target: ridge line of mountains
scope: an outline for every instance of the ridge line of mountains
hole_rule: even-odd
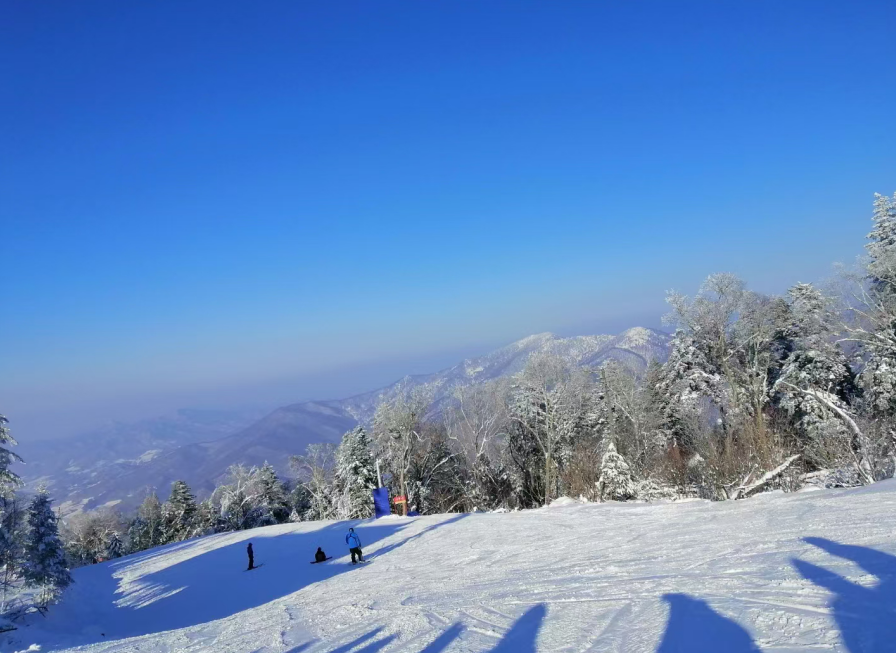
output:
[[[664,361],[668,355],[670,335],[638,326],[617,335],[596,335],[561,338],[549,333],[532,335],[480,357],[470,358],[436,373],[407,376],[383,388],[337,400],[308,401],[280,407],[265,415],[251,411],[180,410],[174,415],[127,424],[115,423],[79,436],[46,443],[22,444],[18,451],[28,463],[17,470],[31,489],[42,483],[48,487],[65,514],[106,506],[126,510],[134,509],[153,488],[164,498],[174,480],[185,480],[201,499],[225,479],[232,464],[259,465],[268,460],[282,476],[289,476],[289,456],[304,453],[307,445],[322,442],[338,443],[345,432],[371,419],[378,404],[418,385],[432,388],[435,401],[444,400],[458,385],[471,385],[518,373],[534,353],[552,352],[577,365],[595,367],[612,358],[639,372],[652,360]]]

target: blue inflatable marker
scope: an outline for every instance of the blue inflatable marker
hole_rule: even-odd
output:
[[[372,490],[375,512],[375,518],[386,516],[391,514],[391,510],[389,498],[388,488],[385,487],[382,487]]]

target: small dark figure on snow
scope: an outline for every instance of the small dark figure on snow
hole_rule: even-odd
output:
[[[318,548],[315,554],[315,562],[318,563],[326,561],[327,558],[321,547]]]
[[[254,556],[253,549],[251,541],[247,546],[248,564],[248,570],[251,570],[255,568],[254,563]]]
[[[351,556],[353,565],[356,564],[356,555],[359,562],[364,562],[361,547],[361,540],[351,527],[345,539],[350,549]]]

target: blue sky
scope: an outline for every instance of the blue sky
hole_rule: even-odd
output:
[[[889,2],[365,2],[216,2],[5,2],[0,10],[0,264],[0,410],[22,425],[19,437],[48,437],[104,417],[121,418],[189,402],[284,401],[363,390],[396,374],[429,370],[535,332],[588,333],[659,322],[667,288],[693,292],[708,272],[734,271],[759,290],[773,292],[830,275],[832,263],[859,255],[868,228],[872,193],[896,191],[896,4]]]

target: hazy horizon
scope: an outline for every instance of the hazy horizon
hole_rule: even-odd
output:
[[[78,407],[66,407],[53,411],[25,412],[11,425],[16,435],[24,434],[26,441],[62,439],[81,435],[115,422],[129,423],[173,415],[182,410],[247,411],[257,410],[263,413],[294,403],[343,399],[377,389],[395,382],[406,376],[434,373],[455,365],[465,359],[483,355],[528,336],[545,331],[526,334],[509,341],[470,344],[459,348],[430,352],[417,356],[397,357],[393,360],[371,361],[343,367],[326,368],[306,375],[269,379],[252,383],[155,396],[115,397]],[[561,338],[582,335],[615,334],[637,326],[664,330],[658,315],[655,321],[645,320],[635,324],[615,320],[602,323],[608,328],[560,329],[553,332]]]
[[[0,114],[0,226],[4,271],[0,280],[0,407],[19,441],[72,435],[109,420],[131,421],[189,407],[270,406],[311,399],[339,398],[379,387],[410,373],[431,372],[535,333],[617,333],[631,326],[660,326],[666,290],[694,293],[710,272],[733,272],[757,292],[780,293],[795,283],[824,280],[836,261],[850,262],[862,253],[874,192],[894,192],[896,80],[892,26],[896,5],[884,2],[848,4],[800,1],[785,3],[565,3],[412,4],[388,6],[348,2],[333,6],[281,3],[261,12],[230,2],[199,2],[186,6],[12,2],[1,9],[0,56],[7,64]]]

